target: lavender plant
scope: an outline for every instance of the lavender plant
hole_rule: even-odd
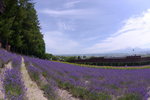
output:
[[[50,83],[52,83],[47,81],[49,80],[46,80],[47,73],[44,72],[38,68],[33,66],[34,65],[26,64],[27,66],[28,71],[30,76],[32,80],[36,82],[40,89],[44,91],[44,95],[49,99],[47,100],[56,100],[56,93],[54,91],[54,87],[52,87]]]
[[[0,53],[2,53],[0,57],[3,61],[3,63],[9,62],[8,61],[9,59],[11,63],[12,61],[12,65],[11,68],[7,69],[9,68],[4,68],[6,69],[4,73],[4,78],[0,78],[3,79],[0,81],[3,81],[3,86],[5,90],[4,91],[5,95],[5,99],[12,100],[23,100],[25,97],[25,90],[26,92],[25,86],[24,86],[22,81],[21,78],[20,68],[21,64],[21,57],[15,54],[13,54],[4,50],[0,50]]]
[[[73,65],[56,62],[49,61],[26,57],[25,59],[39,66],[40,68],[48,73],[48,75],[56,81],[60,87],[66,89],[71,92],[76,96],[88,100],[87,98],[89,98],[92,96],[98,99],[94,99],[96,100],[101,100],[100,98],[101,96],[103,100],[110,99],[109,95],[110,96],[114,96],[120,100],[120,96],[122,96],[122,98],[133,98],[137,99],[144,100],[147,94],[147,88],[149,87],[150,83],[150,76],[149,78],[150,73],[150,69],[134,69],[130,70],[114,69],[99,69],[86,67],[82,67]],[[87,95],[88,93],[90,97],[86,97]],[[133,96],[129,96],[129,94],[131,95]],[[99,96],[100,94],[100,97],[97,97]],[[85,92],[80,92],[83,91]]]
[[[150,85],[150,71],[149,67],[139,68],[137,69],[134,65],[134,68],[114,68],[116,69],[110,68],[100,68],[100,69],[89,67],[84,67],[57,62],[53,62],[51,61],[38,59],[36,58],[24,57],[25,61],[33,65],[34,66],[28,66],[27,68],[29,72],[30,76],[33,76],[30,74],[34,72],[37,73],[34,81],[39,81],[40,85],[40,75],[44,76],[47,80],[48,84],[42,86],[41,90],[42,88],[47,94],[50,90],[49,86],[54,87],[58,86],[57,87],[65,89],[72,93],[74,96],[80,98],[84,100],[110,100],[115,97],[115,100],[147,100],[148,97],[150,97],[148,88]],[[9,52],[0,51],[2,54],[0,52],[0,59],[5,60],[3,61],[8,61],[8,59],[12,59],[13,63],[13,69],[9,70],[6,71],[4,83],[6,95],[9,98],[15,98],[15,100],[22,98],[23,98],[23,94],[25,90],[22,82],[21,81],[21,77],[19,70],[21,59],[18,55],[9,53]],[[14,85],[17,84],[17,86]],[[13,90],[12,88],[13,85]],[[58,88],[53,88],[56,89]]]
[[[0,50],[0,58],[3,62],[4,63],[8,63],[12,58],[13,60],[14,55],[16,55],[16,54],[8,52],[8,51],[1,49]]]
[[[25,89],[21,80],[20,74],[21,73],[14,69],[7,69],[5,72],[5,77],[3,87],[4,85],[6,97],[8,100],[23,100],[24,96],[24,93]]]

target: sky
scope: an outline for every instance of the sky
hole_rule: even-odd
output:
[[[128,51],[133,49],[150,50],[150,0],[32,0],[34,1],[40,23],[41,29],[42,34],[44,34],[44,38],[46,45],[46,52],[54,54],[85,54],[102,53],[119,52],[123,52]]]

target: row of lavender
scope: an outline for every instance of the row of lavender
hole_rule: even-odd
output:
[[[148,92],[148,87],[150,87],[150,76],[149,78],[150,73],[150,69],[129,70],[109,69],[100,69],[83,67],[72,65],[55,62],[47,61],[34,58],[24,57],[26,62],[31,62],[32,64],[37,66],[37,67],[43,75],[47,76],[47,79],[54,80],[54,84],[50,83],[52,85],[58,86],[66,89],[72,93],[76,96],[87,100],[108,100],[112,98],[113,96],[117,97],[118,96],[122,96],[122,98],[118,98],[118,100],[145,100],[149,97]],[[19,70],[21,62],[21,57],[15,54],[9,53],[5,51],[1,50],[0,51],[0,59],[7,59],[4,61],[8,61],[8,59],[12,59],[13,61],[13,69],[10,69],[6,70],[5,79],[3,80],[4,82],[5,91],[6,97],[12,99],[10,100],[14,100],[23,99],[25,89],[21,80],[20,74],[21,74]],[[97,93],[101,96],[99,97],[97,96],[92,98],[93,94]],[[46,72],[47,74],[46,75],[42,72]],[[71,89],[69,88],[73,88],[73,90]],[[123,97],[125,98],[127,99],[123,99]]]
[[[1,59],[3,63],[8,63],[14,56],[18,56],[17,55],[9,52],[3,49],[0,49],[0,61]]]
[[[110,69],[99,69],[93,68],[83,67],[67,64],[56,62],[49,61],[33,58],[25,57],[25,61],[27,62],[31,62],[39,68],[44,71],[47,72],[49,78],[54,79],[58,86],[59,86],[68,90],[74,94],[74,95],[83,98],[81,99],[92,100],[92,99],[86,95],[90,93],[95,93],[102,94],[103,98],[99,97],[96,96],[94,100],[101,100],[110,99],[113,97],[119,100],[128,100],[134,98],[133,100],[147,100],[147,99],[150,95],[147,94],[149,90],[148,91],[148,87],[150,87],[150,69],[138,69],[132,70]],[[69,88],[73,88],[72,87],[80,88],[79,91],[72,90]],[[80,91],[82,91],[86,92],[83,90],[88,90],[88,92],[84,93]]]
[[[0,78],[3,84],[3,88],[4,88],[3,92],[5,95],[5,99],[12,100],[23,100],[25,97],[24,93],[26,89],[25,88],[21,79],[20,67],[21,65],[21,56],[19,56],[15,54],[11,53],[1,49],[0,52],[0,58],[2,61],[1,63],[7,64],[11,62],[13,64],[8,67],[10,68],[5,68],[6,67],[7,66],[3,66],[4,68],[3,68],[4,70],[5,69],[3,75],[5,77],[0,76]],[[1,68],[0,70],[2,70],[2,68]]]

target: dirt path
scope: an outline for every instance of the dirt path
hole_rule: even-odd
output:
[[[5,71],[8,69],[12,69],[12,62],[8,62],[10,63],[4,65],[4,69],[3,67],[0,71],[0,100],[4,100],[4,98],[5,94],[4,94],[3,81],[1,81],[5,78],[4,75]]]
[[[67,91],[62,89],[58,89],[54,92],[57,94],[58,98],[56,99],[61,100],[81,100],[76,98],[75,98]],[[47,80],[43,77],[41,76],[43,81],[41,81],[43,85],[44,84],[48,84]],[[32,63],[31,64],[33,67]]]
[[[58,90],[56,91],[58,95],[60,98],[60,100],[79,100],[81,99],[75,98],[68,92],[68,91],[60,89],[56,89]]]
[[[44,97],[43,92],[43,91],[39,89],[36,83],[32,81],[29,75],[24,63],[24,59],[22,58],[21,70],[22,76],[22,81],[23,81],[25,86],[27,89],[26,94],[26,98],[27,96],[28,100],[46,100],[48,99]]]

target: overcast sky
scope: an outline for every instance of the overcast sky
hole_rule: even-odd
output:
[[[44,39],[46,44],[46,50],[48,53],[59,54],[74,54],[97,53],[105,53],[119,51],[127,50],[132,48],[149,49],[150,47],[150,0],[32,0],[35,2],[35,6],[37,11],[40,22],[41,27],[41,31],[44,35]]]

